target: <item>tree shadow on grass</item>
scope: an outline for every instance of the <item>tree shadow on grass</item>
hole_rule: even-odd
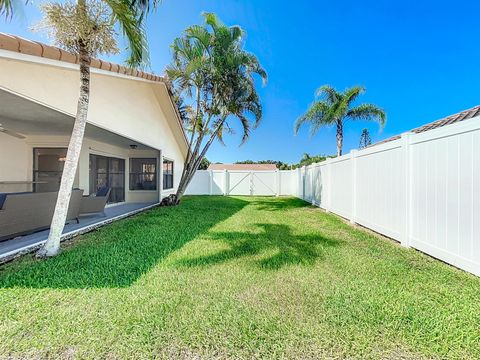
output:
[[[228,245],[229,249],[212,254],[200,257],[182,259],[177,262],[178,265],[190,267],[197,266],[208,266],[226,262],[238,258],[258,255],[260,258],[254,261],[255,264],[264,269],[277,270],[284,266],[297,264],[306,265],[312,265],[323,256],[322,250],[326,247],[331,247],[340,245],[339,240],[324,237],[320,235],[313,234],[303,235],[295,235],[289,226],[284,224],[255,224],[262,231],[258,232],[216,232],[208,235],[212,240],[221,241]],[[267,254],[262,258],[262,253]]]
[[[293,197],[280,197],[282,198],[274,197],[266,197],[262,199],[257,199],[250,202],[250,205],[256,206],[256,209],[264,211],[285,211],[287,210],[303,208],[311,206],[310,204],[301,199]]]
[[[142,275],[146,273],[162,259],[199,235],[207,232],[210,228],[232,216],[249,203],[240,199],[223,197],[199,196],[197,197],[186,197],[180,206],[167,208],[158,208],[112,224],[77,238],[57,257],[46,260],[34,260],[32,255],[0,267],[0,288],[20,287],[37,288],[115,288],[128,287]]]

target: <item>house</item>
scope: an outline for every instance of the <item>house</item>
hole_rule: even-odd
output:
[[[85,135],[74,186],[83,190],[84,195],[92,194],[105,185],[111,189],[108,204],[133,204],[137,207],[158,203],[161,199],[175,191],[180,179],[188,148],[179,113],[173,100],[167,83],[162,77],[131,69],[94,58],[91,65],[91,96]],[[77,56],[61,49],[0,32],[0,193],[29,192],[54,192],[58,190],[67,148],[75,117],[79,88],[79,71]]]
[[[242,171],[273,171],[277,170],[276,164],[222,164],[216,163],[218,164],[210,164],[207,170],[215,170]]]

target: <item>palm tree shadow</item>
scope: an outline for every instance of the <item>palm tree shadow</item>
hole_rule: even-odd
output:
[[[282,211],[294,209],[304,208],[310,206],[310,204],[303,200],[295,197],[287,197],[281,198],[281,201],[278,201],[278,198],[274,197],[269,197],[267,198],[252,200],[249,204],[255,206],[257,210],[274,211]]]
[[[223,242],[229,246],[229,249],[209,255],[193,258],[187,258],[177,261],[177,265],[190,267],[197,266],[206,266],[218,264],[243,257],[260,256],[264,253],[268,253],[275,252],[275,254],[255,260],[254,263],[262,269],[276,270],[288,265],[293,265],[297,264],[306,265],[313,265],[317,260],[322,258],[322,254],[323,248],[337,246],[340,244],[339,240],[329,238],[319,235],[314,234],[308,235],[298,235],[294,234],[289,226],[284,224],[265,224],[254,224],[262,231],[258,232],[218,232],[210,234],[209,239]]]

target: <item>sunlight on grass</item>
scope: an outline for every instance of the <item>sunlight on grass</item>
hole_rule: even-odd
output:
[[[429,358],[478,359],[480,354],[480,280],[415,251],[402,248],[393,242],[352,227],[334,216],[293,198],[204,197],[187,197],[178,208],[158,208],[75,239],[59,257],[40,262],[28,256],[0,268],[0,357],[147,358],[321,358],[390,359]]]

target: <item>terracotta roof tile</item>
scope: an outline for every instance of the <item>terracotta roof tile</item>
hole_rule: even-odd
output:
[[[463,121],[480,115],[480,104],[474,107],[446,117],[410,130],[410,132],[415,133],[420,133],[438,128],[445,126]],[[376,143],[372,145],[372,146],[381,144],[399,139],[402,135],[396,135]]]
[[[74,64],[78,64],[78,58],[76,55],[56,47],[47,45],[39,42],[33,41],[16,36],[3,33],[0,32],[0,49],[5,50],[41,57],[53,60],[57,60]],[[134,69],[129,68],[119,65],[98,59],[92,59],[90,67],[127,75],[154,81],[159,82],[166,82],[163,77],[155,75]]]

